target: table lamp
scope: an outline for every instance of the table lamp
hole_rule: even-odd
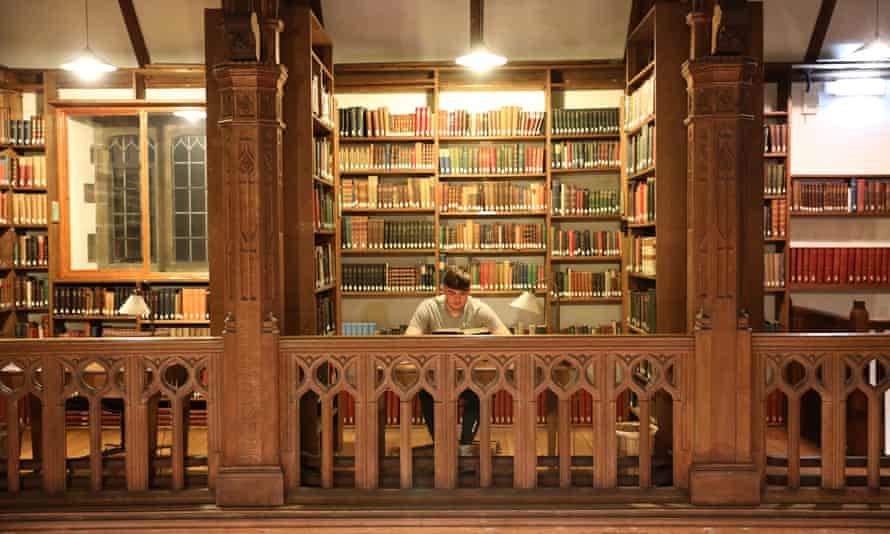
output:
[[[519,312],[517,319],[516,330],[517,334],[521,334],[524,331],[522,322],[518,319],[526,315],[529,325],[532,325],[532,320],[541,313],[541,307],[536,296],[531,291],[525,291],[510,303],[510,307],[517,309]],[[528,332],[532,332],[531,326]]]
[[[143,318],[147,317],[151,319],[152,331],[152,335],[154,335],[154,321],[151,315],[151,310],[147,304],[142,294],[143,292],[141,285],[137,285],[135,291],[130,295],[128,297],[124,304],[119,309],[119,313],[122,315],[130,315],[139,318]]]

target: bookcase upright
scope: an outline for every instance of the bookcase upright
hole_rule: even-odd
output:
[[[627,77],[623,131],[625,163],[622,167],[627,227],[625,246],[625,295],[626,331],[641,333],[680,333],[686,331],[687,268],[686,203],[687,134],[684,123],[687,113],[686,83],[679,74],[682,64],[688,57],[689,32],[685,20],[687,6],[658,0],[645,13],[631,14],[632,28],[628,35],[626,67]]]

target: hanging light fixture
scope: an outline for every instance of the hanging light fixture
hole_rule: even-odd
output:
[[[493,53],[487,50],[484,43],[483,32],[484,21],[483,17],[484,7],[484,0],[470,0],[470,49],[469,53],[457,58],[456,63],[462,66],[468,67],[478,72],[485,71],[493,67],[504,65],[507,61],[505,57]]]
[[[85,4],[85,15],[86,45],[84,49],[77,57],[74,61],[61,65],[62,69],[76,73],[80,77],[85,80],[91,80],[96,79],[99,75],[116,70],[116,67],[100,60],[92,50],[89,45],[89,29],[88,0],[84,0]]]
[[[846,59],[862,61],[876,61],[890,59],[890,44],[881,38],[879,28],[879,0],[875,0],[875,31],[874,38],[849,54]]]

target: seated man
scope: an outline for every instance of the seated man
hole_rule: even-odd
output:
[[[487,328],[490,333],[496,335],[510,335],[510,332],[488,305],[470,296],[471,278],[461,267],[451,266],[444,274],[442,282],[442,295],[424,300],[417,308],[404,335],[422,335],[445,329],[464,329]],[[464,405],[462,429],[460,437],[462,455],[472,442],[478,427],[479,417],[479,399],[475,393],[467,390],[460,395]],[[431,437],[435,438],[433,420],[434,416],[433,397],[425,391],[421,390],[419,394],[425,421]]]

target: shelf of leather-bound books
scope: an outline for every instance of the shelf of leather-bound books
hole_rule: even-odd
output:
[[[551,169],[551,175],[560,174],[579,174],[602,173],[620,173],[620,167],[582,167],[580,168],[555,168]]]
[[[431,175],[436,173],[434,168],[423,167],[425,168],[401,169],[341,169],[339,172],[341,176],[364,175],[410,175],[427,174]]]
[[[424,214],[431,215],[435,213],[434,208],[359,208],[342,208],[341,212],[343,215],[356,214],[390,215],[397,215]]]
[[[643,180],[647,179],[654,174],[656,170],[655,166],[650,166],[635,172],[627,176],[627,180],[631,181],[636,180]]]
[[[488,217],[502,218],[515,217],[541,217],[546,216],[547,212],[540,210],[515,210],[509,211],[439,211],[439,218],[465,218]]]
[[[400,291],[395,290],[391,291],[341,291],[341,295],[344,297],[370,298],[393,297],[418,298],[423,298],[435,296],[437,292],[431,291]]]
[[[488,180],[505,179],[509,180],[522,179],[545,179],[548,175],[544,173],[484,173],[462,174],[444,174],[440,173],[438,177],[439,181],[448,180],[465,180],[484,179]]]
[[[348,249],[341,249],[340,251],[341,255],[433,255],[436,253],[436,249],[427,248],[352,248]]]
[[[551,215],[551,222],[584,222],[588,221],[590,222],[609,221],[620,222],[622,217],[618,214],[602,215],[592,215],[579,214],[575,215]]]
[[[621,256],[617,255],[600,255],[596,256],[574,255],[551,255],[550,262],[553,263],[620,263],[623,261]]]
[[[622,304],[622,297],[618,296],[616,297],[551,297],[551,304],[567,305],[598,304]]]
[[[498,290],[490,289],[472,289],[472,295],[476,297],[513,297],[518,296],[524,292],[528,291],[538,296],[544,297],[546,291],[542,288],[537,288],[535,289],[502,289]]]
[[[552,141],[571,140],[588,140],[609,139],[613,139],[617,140],[619,137],[619,133],[579,133],[577,134],[553,134],[549,137]]]
[[[340,144],[379,142],[391,143],[402,142],[433,142],[434,138],[430,136],[396,136],[355,136],[346,137],[342,136],[338,139]]]
[[[448,248],[440,248],[440,254],[461,255],[546,255],[546,251],[542,248],[496,248],[474,249]]]
[[[788,288],[790,291],[801,292],[807,291],[812,292],[833,292],[846,293],[883,291],[884,292],[890,291],[890,284],[886,283],[792,283]]]
[[[546,140],[546,136],[540,135],[494,135],[490,136],[439,136],[439,143],[449,143],[489,141],[535,141],[540,142]]]
[[[837,211],[792,211],[789,215],[796,217],[827,217],[870,218],[886,218],[890,217],[890,211],[871,211],[859,212]]]
[[[146,324],[150,325],[153,324],[158,326],[181,325],[210,325],[210,320],[188,320],[184,319],[162,320],[151,320],[142,318],[138,321],[142,324]]]
[[[139,317],[131,315],[120,315],[74,314],[54,314],[53,319],[57,321],[60,320],[83,321],[92,321],[96,320],[107,321],[129,321],[136,322],[140,320]]]

